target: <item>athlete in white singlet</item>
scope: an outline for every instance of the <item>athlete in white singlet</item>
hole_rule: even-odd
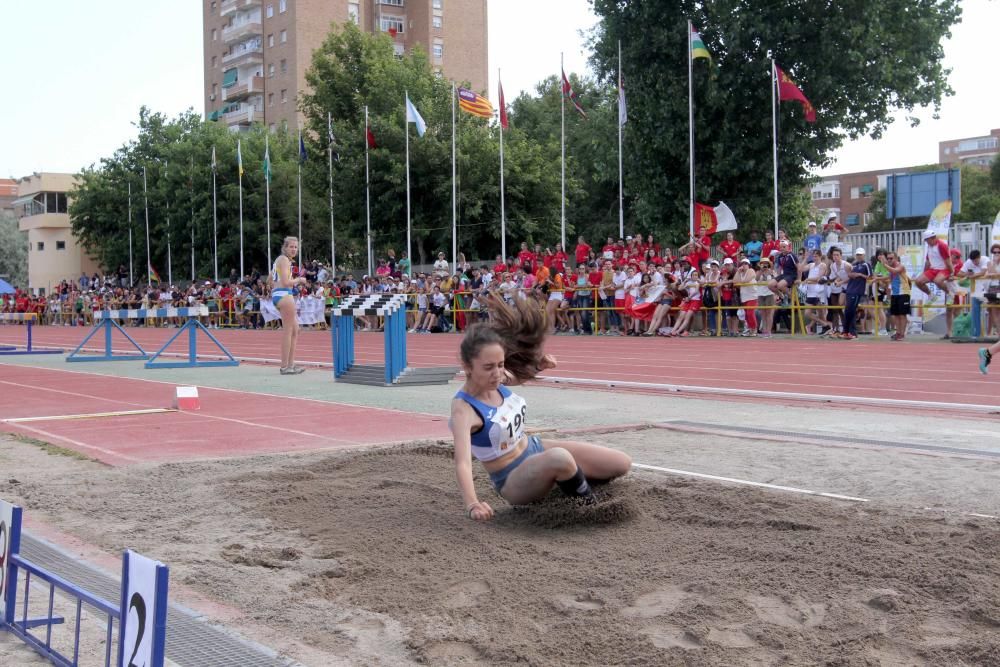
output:
[[[293,297],[294,288],[307,282],[306,277],[292,277],[291,266],[291,258],[298,254],[298,238],[289,236],[284,239],[281,255],[276,259],[272,267],[270,277],[272,302],[281,315],[283,331],[280,374],[285,375],[301,374],[305,369],[294,364],[295,350],[299,327],[297,321],[295,301]]]
[[[452,401],[450,426],[454,437],[454,458],[457,478],[467,517],[484,522],[495,515],[489,504],[478,498],[473,480],[472,459],[477,458],[487,471],[497,493],[511,504],[527,504],[544,498],[556,484],[568,496],[591,496],[590,481],[606,480],[626,474],[631,466],[631,457],[621,452],[589,443],[566,441],[544,441],[533,435],[526,435],[527,405],[524,399],[505,386],[520,383],[505,367],[506,352],[503,339],[491,325],[477,322],[468,329],[460,348],[466,382]],[[555,359],[546,354],[535,369],[536,373],[555,367]],[[539,317],[525,326],[538,327],[538,333],[544,332],[545,320]],[[528,304],[524,309],[516,306],[505,312],[521,314],[534,307]]]

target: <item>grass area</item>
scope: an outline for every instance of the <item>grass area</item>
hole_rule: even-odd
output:
[[[57,445],[35,438],[16,433],[10,435],[13,440],[20,443],[31,445],[37,447],[46,453],[55,456],[61,456],[83,461],[100,462],[96,459],[71,449]]]

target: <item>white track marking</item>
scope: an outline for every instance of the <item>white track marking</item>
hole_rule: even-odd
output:
[[[134,463],[140,463],[141,459],[136,458],[100,447],[83,443],[75,440],[26,425],[18,424],[16,428],[25,430],[43,436],[47,439],[58,440],[83,449],[93,451],[100,452],[108,456]]]
[[[0,420],[5,423],[20,423],[40,421],[47,421],[70,420],[113,417],[124,416],[176,412],[176,409],[168,408],[150,408],[146,409],[108,412],[45,416],[13,418]]]
[[[752,481],[669,468],[638,463],[633,463],[634,468],[664,472],[677,475],[700,478],[780,491],[810,495],[855,502],[870,502],[869,499],[838,494],[822,492],[799,488]]]
[[[1000,406],[882,398],[771,391],[688,385],[607,380],[554,376],[537,376],[536,381],[555,384],[584,385],[612,388],[617,387],[666,391],[682,393],[794,400],[851,405],[863,404],[884,407],[926,408],[991,414],[1000,412]]]

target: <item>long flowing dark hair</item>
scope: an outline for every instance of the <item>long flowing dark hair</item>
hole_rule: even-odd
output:
[[[489,298],[489,306],[492,317],[492,322],[473,324],[466,333],[460,348],[460,354],[463,362],[469,366],[484,345],[499,343],[505,351],[505,368],[520,381],[527,381],[537,376],[542,358],[547,327],[544,313],[533,299],[515,298],[511,305],[492,294]]]

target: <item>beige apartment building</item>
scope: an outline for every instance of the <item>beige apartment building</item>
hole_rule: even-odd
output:
[[[29,245],[28,260],[28,287],[32,294],[49,294],[63,279],[76,280],[83,271],[90,275],[100,271],[100,267],[79,245],[72,231],[68,211],[68,193],[77,183],[73,174],[51,173],[36,173],[17,180],[18,196],[13,203],[15,214],[19,220],[19,230],[27,232]]]
[[[487,0],[203,0],[205,99],[206,119],[222,121],[236,131],[259,122],[273,129],[285,124],[290,128],[298,127],[297,92],[306,89],[305,72],[310,66],[313,51],[320,46],[333,25],[352,21],[366,32],[391,34],[398,54],[406,52],[419,44],[428,52],[432,66],[448,78],[471,83],[473,89],[485,93],[488,83]]]

